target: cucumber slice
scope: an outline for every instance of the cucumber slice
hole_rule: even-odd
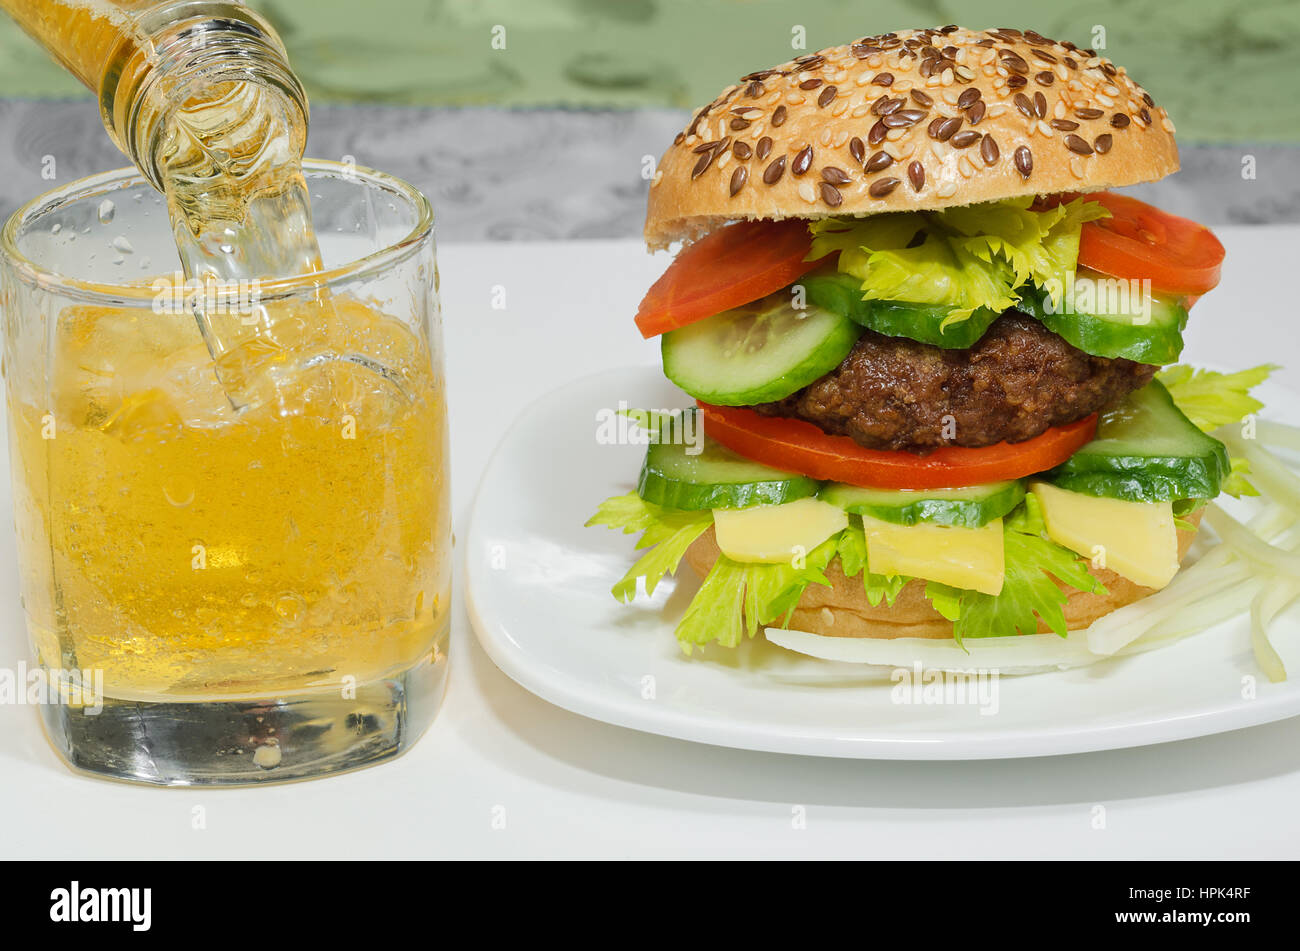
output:
[[[808,302],[842,315],[867,328],[889,336],[899,336],[948,349],[967,349],[974,345],[1000,315],[986,308],[979,308],[966,319],[943,328],[942,323],[951,311],[947,307],[902,301],[862,300],[861,281],[849,275],[836,272],[810,275],[798,282],[805,288]]]
[[[637,487],[638,494],[648,502],[676,509],[693,511],[724,508],[742,508],[762,504],[779,504],[816,495],[820,485],[818,481],[802,475],[782,471],[748,460],[704,436],[702,450],[693,456],[687,452],[690,446],[678,443],[652,443],[648,448]],[[683,428],[685,432],[703,432],[700,428]]]
[[[1049,329],[1077,348],[1089,354],[1109,358],[1123,358],[1146,364],[1163,365],[1176,362],[1183,347],[1182,331],[1186,328],[1188,313],[1182,305],[1172,300],[1151,298],[1149,320],[1143,315],[1120,311],[1113,300],[1096,300],[1092,312],[1059,313],[1044,289],[1029,285],[1021,289],[1020,309],[1038,319]],[[1081,271],[1078,278],[1096,281],[1108,280],[1105,276]],[[1077,292],[1072,299],[1081,302]]]
[[[744,307],[726,311],[665,334],[661,345],[665,375],[694,398],[718,405],[743,406],[783,399],[834,369],[843,361],[862,332],[858,326],[847,318],[814,305],[795,310],[788,288]]]
[[[838,483],[828,483],[819,494],[819,498],[855,514],[865,515],[900,525],[913,525],[924,522],[933,524],[978,528],[1007,514],[1021,502],[1025,495],[1024,483],[1018,479],[951,489],[923,490],[891,490],[866,488]]]
[[[1183,499],[1213,499],[1219,494],[1221,484],[1231,470],[1225,445],[1197,428],[1178,408],[1161,382],[1153,381],[1102,414],[1096,437],[1048,475],[1048,480],[1059,487],[1082,493],[1131,501],[1159,502]]]

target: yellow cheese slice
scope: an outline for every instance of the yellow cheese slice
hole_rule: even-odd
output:
[[[979,528],[937,525],[927,523],[905,526],[863,516],[863,523],[866,534],[869,570],[877,574],[900,575],[931,580],[956,587],[996,595],[1001,591],[1005,568],[1002,519],[998,518]]]
[[[713,511],[717,545],[726,556],[736,561],[767,563],[789,563],[811,551],[830,537],[846,528],[849,520],[843,509],[820,500],[809,498],[777,505],[763,505],[742,509],[717,509]]]
[[[1039,501],[1047,533],[1052,540],[1090,560],[1094,566],[1108,568],[1138,584],[1158,589],[1167,585],[1179,569],[1178,544],[1171,502],[1151,503],[1126,501],[1077,493],[1044,483],[1035,483],[1030,488]]]

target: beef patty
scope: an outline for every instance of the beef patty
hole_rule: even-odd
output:
[[[838,368],[783,400],[752,407],[760,414],[805,419],[831,434],[848,436],[865,448],[927,452],[945,445],[976,447],[1027,440],[1054,426],[1079,420],[1152,380],[1156,367],[1127,360],[1089,356],[1032,318],[1011,310],[992,323],[983,337],[969,350],[947,349],[867,330]]]

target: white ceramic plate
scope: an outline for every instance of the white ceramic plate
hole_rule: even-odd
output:
[[[1300,629],[1281,621],[1274,641],[1294,675],[1288,683],[1270,685],[1254,664],[1245,616],[1154,652],[1103,661],[1088,667],[1001,679],[982,702],[901,703],[895,686],[872,669],[808,658],[757,639],[736,651],[684,657],[671,631],[698,585],[685,564],[676,583],[667,578],[652,598],[621,606],[609,592],[633,561],[634,536],[583,525],[601,499],[633,489],[644,447],[597,441],[598,413],[620,407],[669,408],[690,404],[654,367],[609,371],[553,391],[526,410],[503,439],[484,474],[472,514],[466,548],[466,597],[470,616],[484,649],[504,672],[538,696],[571,711],[621,726],[704,743],[774,752],[882,759],[963,759],[1062,754],[1156,743],[1230,730],[1300,715]],[[1277,386],[1263,393],[1272,416],[1295,419],[1300,413],[1300,399]]]

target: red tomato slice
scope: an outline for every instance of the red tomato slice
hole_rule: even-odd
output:
[[[1086,200],[1099,202],[1112,212],[1112,217],[1086,223],[1082,226],[1078,261],[1080,265],[1116,277],[1127,279],[1150,280],[1153,291],[1175,296],[1193,297],[1206,293],[1218,284],[1225,252],[1223,246],[1210,230],[1191,220],[1166,213],[1155,207],[1128,196],[1107,192],[1085,194]]]
[[[812,245],[806,219],[789,219],[781,221],[745,221],[722,227],[684,249],[644,296],[635,319],[643,336],[649,338],[758,299],[783,288],[817,266],[817,261],[804,261]]]
[[[1059,465],[1094,437],[1097,424],[1096,413],[1074,423],[1051,428],[1033,439],[1013,444],[1004,442],[982,448],[944,447],[924,456],[904,451],[866,450],[848,437],[827,434],[807,421],[764,416],[746,408],[717,406],[699,402],[707,435],[736,452],[755,461],[822,480],[831,480],[870,488],[903,489],[953,488],[1028,476]]]

